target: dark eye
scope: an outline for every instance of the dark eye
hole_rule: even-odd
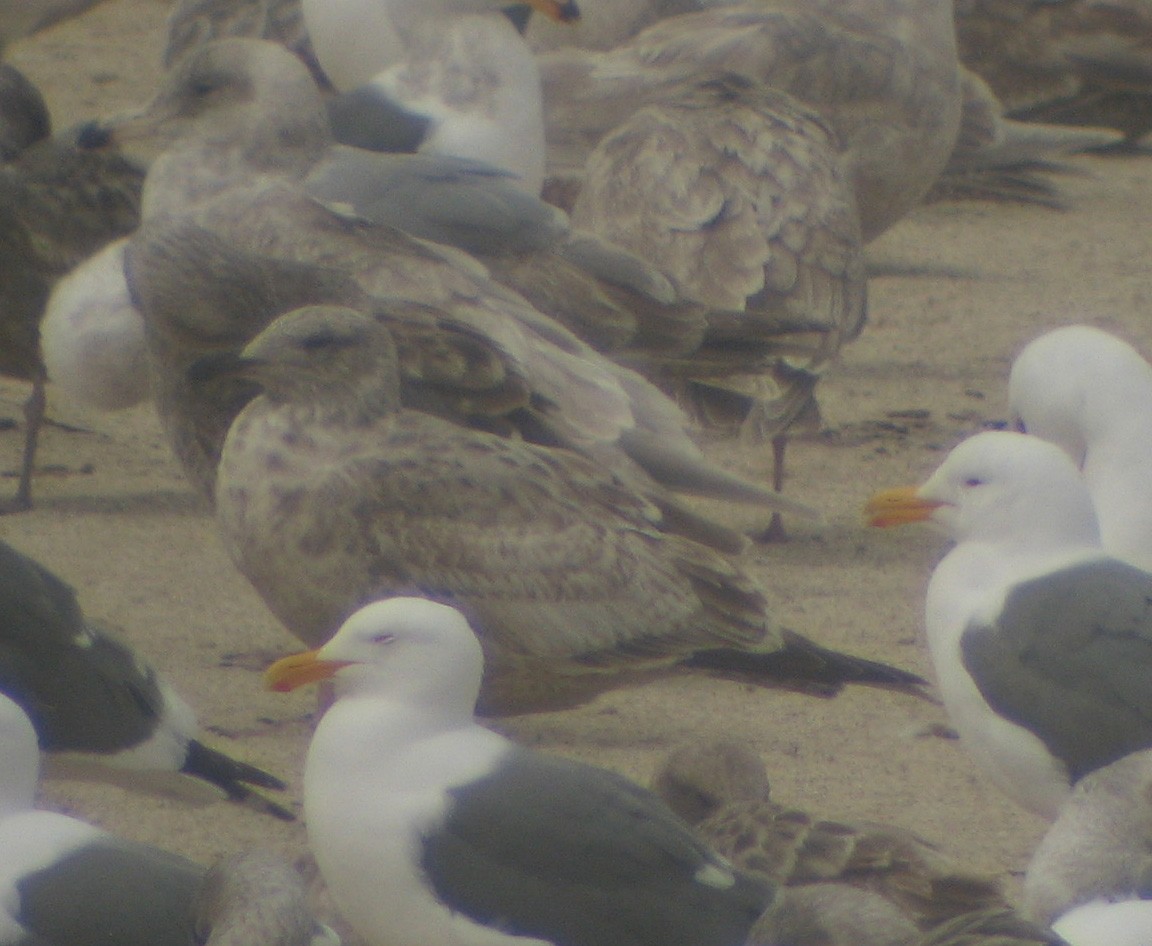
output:
[[[304,337],[301,341],[301,346],[308,351],[316,351],[326,349],[334,349],[353,348],[357,341],[344,335],[328,331],[318,331]]]
[[[385,632],[375,636],[370,640],[374,644],[387,644],[392,642],[396,639],[394,634]]]
[[[967,487],[976,487],[982,485],[984,481],[981,479],[973,477],[974,478],[969,478],[964,481],[964,485]]]

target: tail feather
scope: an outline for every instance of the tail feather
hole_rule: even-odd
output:
[[[266,812],[282,820],[295,820],[295,815],[288,809],[266,798],[250,786],[255,786],[280,791],[287,787],[284,782],[259,768],[232,758],[195,740],[190,740],[181,773],[202,780],[218,787],[232,800]]]
[[[738,675],[742,678],[788,684],[822,695],[835,695],[848,683],[880,685],[913,690],[928,686],[927,681],[915,674],[889,665],[825,648],[794,632],[784,630],[782,647],[767,653],[729,648],[716,648],[697,651],[682,662],[684,666]]]

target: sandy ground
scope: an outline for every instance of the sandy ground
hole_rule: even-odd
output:
[[[1094,321],[1152,352],[1148,222],[1152,217],[1152,160],[1136,158],[1081,158],[1060,183],[1071,204],[1070,211],[976,203],[938,204],[921,209],[871,248],[880,275],[871,282],[871,324],[821,384],[826,430],[792,447],[789,493],[824,508],[828,523],[819,529],[795,523],[790,543],[750,550],[749,561],[770,591],[783,622],[826,643],[930,673],[921,627],[923,588],[945,541],[922,529],[877,532],[863,525],[860,506],[875,488],[921,481],[962,436],[1004,416],[1005,380],[1012,357],[1025,341],[1045,328],[1074,321]],[[119,628],[193,703],[216,745],[287,778],[296,804],[308,729],[297,718],[312,705],[310,695],[287,697],[262,692],[255,660],[229,661],[228,654],[298,650],[231,565],[215,535],[212,517],[186,487],[148,407],[117,415],[88,416],[56,400],[52,416],[83,429],[48,428],[44,440],[35,512],[0,519],[0,535],[74,583],[89,614]],[[830,818],[886,820],[917,831],[972,867],[1017,878],[1045,825],[1006,802],[976,771],[957,742],[917,734],[944,717],[937,706],[902,695],[856,688],[830,701],[715,680],[682,678],[608,695],[580,710],[511,721],[505,728],[524,741],[619,769],[644,780],[668,745],[691,735],[735,736],[763,753],[779,799]],[[113,0],[82,19],[13,49],[11,58],[44,85],[61,125],[146,99],[156,71],[165,3],[158,0]],[[47,785],[46,798],[120,833],[170,847],[200,860],[257,843],[297,851],[304,831],[228,804],[199,807],[104,787],[57,782]],[[22,438],[18,428],[0,431],[0,471],[13,475]],[[729,449],[730,462],[747,473],[764,473],[768,459],[757,451]],[[0,413],[18,418],[24,388],[8,383],[1,392]]]

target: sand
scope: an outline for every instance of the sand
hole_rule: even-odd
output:
[[[869,326],[820,385],[825,429],[790,448],[788,493],[825,509],[825,525],[793,524],[789,543],[750,549],[748,556],[784,623],[825,643],[931,674],[922,632],[923,593],[933,564],[947,548],[944,539],[921,527],[879,532],[864,525],[860,507],[874,489],[922,481],[963,436],[1005,418],[1006,377],[1012,357],[1027,340],[1047,328],[1083,320],[1117,332],[1151,354],[1149,221],[1152,217],[1152,162],[1145,158],[1083,157],[1059,181],[1070,210],[969,202],[923,207],[874,244]],[[213,744],[283,776],[297,805],[313,695],[279,696],[262,691],[258,671],[271,657],[299,649],[233,568],[216,536],[210,511],[187,488],[149,407],[98,416],[52,398],[51,416],[72,427],[50,426],[44,437],[34,511],[0,519],[0,536],[53,569],[76,587],[89,614],[119,629],[195,706]],[[767,761],[777,799],[829,818],[887,821],[917,831],[968,866],[1001,874],[1014,884],[1045,824],[1011,805],[978,773],[956,741],[926,734],[945,720],[939,706],[904,695],[857,687],[829,700],[724,681],[680,677],[646,687],[610,694],[579,710],[507,721],[503,728],[525,742],[615,768],[643,781],[668,746],[688,736],[728,735],[755,747]],[[88,15],[12,50],[12,59],[44,87],[61,125],[143,102],[155,80],[166,4],[157,0],[112,0]],[[223,802],[206,807],[99,786],[52,781],[45,799],[123,834],[203,859],[256,844],[300,851],[304,830]],[[722,449],[733,467],[757,476],[768,472],[767,451],[731,445]],[[23,436],[17,426],[0,429],[0,472],[13,477]],[[18,420],[25,387],[7,382],[0,391],[0,414]],[[728,510],[729,522],[754,525],[746,513]]]

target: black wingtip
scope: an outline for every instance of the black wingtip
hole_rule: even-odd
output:
[[[293,821],[297,818],[293,812],[253,791],[252,786],[279,791],[287,787],[283,781],[259,768],[232,758],[208,747],[196,740],[188,742],[188,750],[180,772],[210,783],[221,789],[231,800],[270,814],[282,820]]]
[[[682,663],[686,666],[738,675],[743,678],[793,687],[824,696],[836,695],[846,684],[864,684],[920,692],[930,685],[919,675],[896,667],[822,647],[799,634],[787,630],[783,632],[784,646],[771,652],[748,651],[731,648],[720,648],[698,651]]]

